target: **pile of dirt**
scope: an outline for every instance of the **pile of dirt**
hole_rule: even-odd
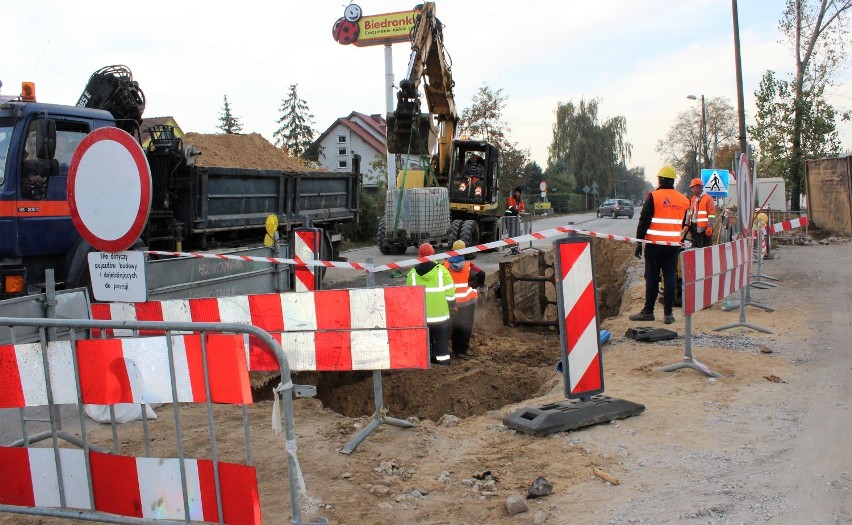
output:
[[[197,165],[209,167],[230,167],[273,170],[306,171],[312,170],[302,159],[290,156],[282,150],[277,148],[259,134],[210,134],[188,133],[181,137],[185,146],[191,144],[201,150],[201,154],[196,159]]]

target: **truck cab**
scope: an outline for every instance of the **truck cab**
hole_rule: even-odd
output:
[[[72,155],[77,144],[91,131],[98,128],[116,126],[112,115],[107,111],[41,103],[18,99],[0,101],[0,278],[0,298],[16,297],[28,293],[27,286],[44,282],[44,268],[67,268],[70,263],[66,258],[80,238],[70,219],[66,190],[67,175]],[[58,279],[66,279],[68,275],[58,275]]]

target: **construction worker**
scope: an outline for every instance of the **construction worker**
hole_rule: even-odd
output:
[[[525,205],[522,198],[522,189],[520,186],[513,189],[513,194],[507,198],[507,208],[504,214],[507,218],[504,219],[509,237],[516,237],[520,235],[520,216],[525,213]],[[510,253],[514,255],[521,253],[516,246],[512,246]]]
[[[650,198],[646,199],[639,217],[636,237],[650,241],[663,241],[679,243],[689,201],[680,193],[674,189],[676,170],[670,166],[665,166],[658,172],[658,188],[650,193]],[[662,270],[664,287],[664,324],[671,324],[675,322],[673,314],[677,282],[676,271],[680,247],[654,244],[648,244],[645,248],[645,303],[642,311],[629,317],[631,321],[655,321],[654,307],[659,291],[659,277]],[[638,259],[642,257],[643,243],[637,243],[635,254]]]
[[[450,324],[450,336],[453,353],[459,357],[469,357],[469,343],[474,324],[475,311],[478,298],[477,288],[482,287],[485,283],[485,272],[470,261],[466,261],[463,255],[449,257],[444,263],[452,278],[455,288],[455,304],[451,307]],[[456,240],[452,246],[453,251],[465,248],[466,244],[461,240]]]
[[[431,363],[447,366],[451,363],[448,346],[450,307],[455,301],[456,288],[450,273],[447,268],[432,261],[427,260],[418,264],[408,272],[406,283],[411,286],[425,286],[426,318],[429,331]],[[427,257],[435,254],[434,248],[428,243],[422,243],[419,248],[418,253],[419,257]]]
[[[692,195],[686,217],[686,223],[681,234],[682,240],[688,232],[692,240],[693,247],[700,248],[712,245],[712,237],[713,231],[712,224],[715,220],[715,206],[713,198],[703,192],[704,184],[700,178],[695,178],[691,180],[690,189]]]

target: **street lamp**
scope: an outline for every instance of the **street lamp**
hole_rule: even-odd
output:
[[[701,142],[702,168],[707,168],[707,148],[706,141],[707,143],[706,124],[706,111],[704,94],[700,95],[701,105]],[[687,98],[691,100],[698,100],[698,97],[694,95],[688,95]]]

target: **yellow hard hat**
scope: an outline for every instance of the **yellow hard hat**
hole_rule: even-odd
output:
[[[755,225],[762,226],[766,225],[768,222],[768,218],[767,214],[761,212],[755,217],[754,222]]]
[[[661,168],[657,176],[663,178],[668,178],[674,180],[676,177],[676,171],[674,167],[667,165]]]
[[[459,250],[465,248],[466,246],[465,242],[459,239],[454,242],[452,246],[452,250]]]

